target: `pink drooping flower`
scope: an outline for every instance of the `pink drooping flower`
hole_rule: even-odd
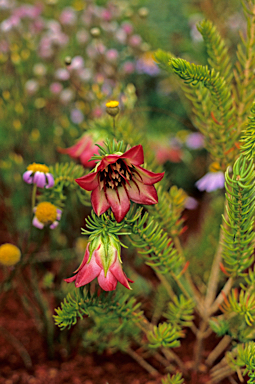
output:
[[[98,282],[102,289],[106,291],[111,291],[116,289],[118,281],[124,286],[129,289],[131,289],[129,282],[133,282],[132,280],[128,279],[122,269],[120,255],[120,246],[112,236],[109,236],[109,241],[102,241],[101,236],[97,239],[88,243],[86,249],[83,261],[79,267],[75,272],[75,275],[64,280],[69,283],[74,282],[76,287],[80,287],[86,285],[96,278],[98,278]]]
[[[124,154],[120,153],[106,155],[97,165],[94,172],[77,179],[76,182],[84,189],[88,191],[92,191],[91,197],[91,201],[93,209],[98,216],[104,213],[107,209],[111,208],[117,222],[123,221],[122,220],[130,209],[130,200],[139,204],[151,205],[158,203],[158,198],[156,190],[153,184],[159,182],[163,177],[165,173],[154,173],[139,166],[144,163],[144,155],[142,145],[138,145],[126,151]]]
[[[93,139],[91,135],[87,133],[85,133],[76,143],[76,144],[68,148],[58,148],[59,153],[68,154],[71,158],[76,159],[78,159],[84,167],[88,168],[92,168],[96,165],[95,161],[89,161],[91,157],[95,154],[98,155],[98,148],[94,143]]]

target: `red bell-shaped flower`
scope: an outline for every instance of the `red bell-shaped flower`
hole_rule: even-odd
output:
[[[88,191],[92,191],[91,197],[91,201],[93,209],[98,216],[104,213],[107,209],[111,208],[117,222],[122,221],[130,208],[130,200],[139,204],[150,205],[158,203],[158,196],[154,184],[160,181],[163,177],[165,173],[154,173],[139,166],[144,163],[144,157],[142,145],[138,145],[126,151],[124,154],[119,153],[115,154],[106,155],[97,165],[94,172],[77,179],[76,182],[84,189]]]

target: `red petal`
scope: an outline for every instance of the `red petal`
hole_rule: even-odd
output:
[[[117,284],[117,280],[113,274],[109,271],[107,273],[105,278],[104,273],[104,271],[102,270],[98,277],[98,282],[102,289],[106,291],[111,291],[116,289]]]
[[[124,153],[120,158],[124,158],[130,160],[130,162],[134,165],[139,165],[144,163],[144,155],[142,145],[138,145],[134,147],[133,147]]]
[[[96,164],[96,162],[95,160],[91,161],[89,161],[91,157],[95,154],[98,154],[98,147],[93,145],[89,148],[85,150],[84,149],[80,155],[80,161],[83,165],[84,166],[88,168],[94,168]]]
[[[113,155],[109,155],[103,158],[100,163],[97,169],[97,172],[104,170],[109,164],[112,164],[116,162],[120,157],[120,155],[116,155],[112,154]]]
[[[66,281],[64,282],[70,283],[75,281],[76,279],[76,275],[73,276],[69,278],[63,280]]]
[[[75,180],[80,187],[88,191],[92,191],[93,190],[97,187],[99,183],[98,184],[97,172],[92,172],[94,173],[89,173],[89,174],[79,178]]]
[[[84,266],[78,273],[76,276],[75,285],[76,287],[80,287],[89,283],[97,277],[100,273],[102,269],[100,268],[96,262],[92,254],[92,257],[89,263]]]
[[[110,204],[112,210],[115,218],[117,222],[121,222],[129,210],[130,208],[130,203],[129,198],[124,187],[120,187],[117,189],[117,193],[114,189],[107,188],[106,193],[107,199]]]
[[[83,260],[82,261],[80,265],[73,273],[76,273],[80,271],[84,266],[87,262],[89,258],[90,255],[89,250],[90,241],[87,245]]]
[[[131,289],[130,284],[129,286],[128,279],[131,283],[131,280],[129,280],[123,271],[120,263],[118,259],[119,258],[117,258],[115,263],[109,268],[112,273],[119,282],[124,286],[129,289]]]
[[[107,200],[104,190],[100,190],[100,189],[99,185],[96,189],[94,189],[91,195],[91,201],[93,209],[98,216],[99,216],[105,212],[106,212],[106,210],[110,208],[110,205],[108,201]]]
[[[145,184],[148,185],[152,185],[158,182],[163,178],[164,174],[164,172],[162,173],[155,173],[147,170],[139,166],[136,166],[136,170],[138,171],[139,175],[136,175],[134,172],[136,180],[141,181]],[[139,176],[140,175],[142,179],[142,181]]]
[[[58,151],[61,153],[68,154],[70,157],[75,158],[79,157],[82,152],[86,149],[87,149],[93,145],[93,143],[92,139],[88,135],[84,135],[72,146],[68,148],[58,148]]]
[[[146,185],[138,181],[136,181],[136,185],[134,182],[130,182],[131,187],[128,191],[129,198],[134,202],[140,204],[150,205],[155,204],[158,202],[158,198],[156,190],[154,186]],[[137,187],[137,185],[139,187],[139,191]]]

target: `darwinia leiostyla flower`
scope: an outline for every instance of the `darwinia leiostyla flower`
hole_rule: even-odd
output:
[[[36,184],[38,188],[39,187],[42,188],[47,187],[45,188],[50,188],[54,186],[54,180],[53,176],[50,172],[49,174],[49,169],[46,165],[42,164],[35,163],[31,164],[27,167],[27,171],[23,174],[23,179],[26,183],[31,184]]]
[[[134,282],[128,278],[122,270],[120,252],[120,245],[118,239],[113,235],[105,235],[103,236],[99,235],[90,242],[87,245],[83,261],[77,270],[75,271],[75,275],[64,280],[69,283],[74,282],[76,287],[80,287],[86,285],[96,278],[98,279],[98,282],[102,289],[106,291],[111,291],[116,289],[118,281],[124,286],[129,289],[131,289],[129,282]]]
[[[139,166],[144,163],[144,157],[142,145],[138,145],[123,153],[120,152],[104,156],[95,168],[94,172],[77,179],[76,182],[84,189],[88,191],[92,191],[91,197],[91,201],[93,209],[98,216],[104,213],[107,209],[111,208],[117,222],[122,221],[130,208],[130,200],[139,204],[151,205],[158,203],[158,196],[154,184],[160,181],[163,177],[165,173],[154,173]]]

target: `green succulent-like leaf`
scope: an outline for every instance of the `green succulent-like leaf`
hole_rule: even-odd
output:
[[[178,347],[180,344],[179,338],[183,337],[185,335],[184,334],[181,330],[177,329],[170,324],[165,323],[160,323],[158,326],[154,326],[153,331],[150,331],[147,335],[149,342],[149,347],[152,348],[166,347],[171,348]]]
[[[179,372],[173,375],[168,374],[167,376],[162,379],[162,384],[182,384],[184,383],[184,379],[182,378],[182,374]]]
[[[179,299],[177,296],[173,298],[173,302],[168,303],[168,309],[166,313],[164,315],[168,320],[171,325],[178,327],[188,327],[192,326],[192,322],[194,317],[193,315],[195,304],[191,299],[187,299],[182,295],[180,295]]]
[[[239,344],[237,348],[237,358],[234,364],[242,367],[245,366],[245,372],[244,370],[243,375],[248,374],[249,378],[247,384],[254,384],[255,382],[255,344],[253,341],[243,344]]]
[[[229,324],[227,320],[222,316],[217,316],[219,317],[214,317],[210,319],[209,323],[212,330],[220,337],[225,335],[228,334],[229,330]]]

